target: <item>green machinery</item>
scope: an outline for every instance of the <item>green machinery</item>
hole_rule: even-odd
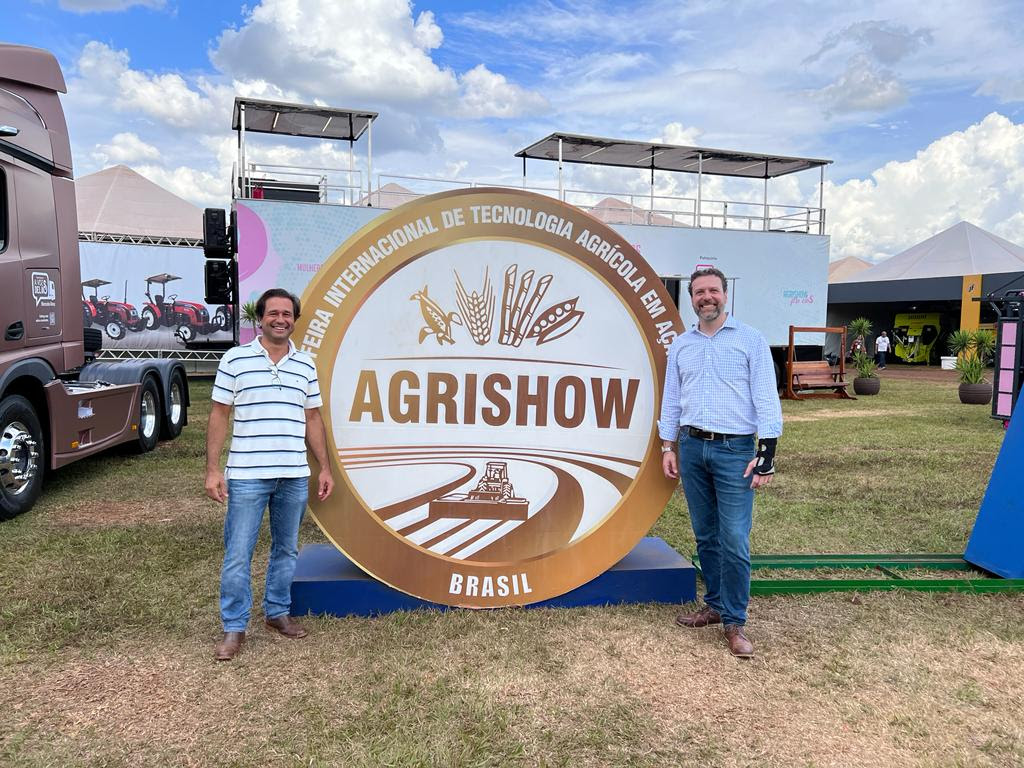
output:
[[[929,363],[932,350],[940,335],[940,313],[903,313],[895,315],[893,334],[893,355],[907,363]]]

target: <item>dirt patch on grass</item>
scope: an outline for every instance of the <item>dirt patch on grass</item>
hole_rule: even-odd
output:
[[[167,500],[158,503],[138,501],[120,501],[99,499],[55,506],[38,514],[43,515],[46,523],[56,526],[94,528],[116,526],[134,526],[146,524],[167,524],[209,518],[213,510],[213,502],[208,502],[204,499],[187,498],[173,501]]]
[[[859,409],[857,410],[836,410],[820,411],[810,414],[787,414],[784,418],[784,422],[788,423],[795,422],[813,422],[825,420],[852,418],[863,418],[879,416],[888,416],[900,413],[900,409],[877,409],[871,410]]]

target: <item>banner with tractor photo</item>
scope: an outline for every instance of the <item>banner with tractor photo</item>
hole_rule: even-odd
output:
[[[142,350],[184,350],[188,341],[231,341],[233,319],[231,306],[209,305],[204,304],[204,257],[201,248],[106,243],[80,242],[82,317],[85,327],[99,328],[103,333],[103,347],[109,349]]]

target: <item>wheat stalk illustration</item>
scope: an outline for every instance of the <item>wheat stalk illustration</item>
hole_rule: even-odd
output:
[[[467,293],[457,272],[455,272],[456,290],[456,299],[461,315],[464,320],[472,338],[477,345],[484,345],[488,343],[491,337],[495,305],[495,296],[490,283],[488,272],[485,268],[484,283],[480,292]]]

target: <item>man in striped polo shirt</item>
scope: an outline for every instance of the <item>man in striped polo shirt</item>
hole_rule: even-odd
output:
[[[317,483],[318,499],[323,500],[330,496],[334,483],[327,457],[325,428],[319,411],[322,401],[315,367],[309,355],[296,349],[290,338],[300,313],[299,299],[285,290],[276,288],[267,291],[257,300],[256,311],[262,334],[249,344],[230,349],[221,359],[212,394],[213,403],[208,428],[206,493],[218,503],[227,502],[224,532],[225,554],[221,577],[220,608],[224,634],[216,649],[217,660],[231,660],[241,649],[252,606],[250,567],[265,508],[269,508],[271,546],[263,606],[266,626],[294,640],[306,636],[306,630],[290,619],[290,592],[298,551],[298,531],[307,503],[309,469],[306,446],[312,451],[320,468]],[[220,471],[220,460],[232,407],[234,423],[226,471]]]
[[[677,337],[669,348],[659,430],[662,443],[664,475],[682,480],[706,589],[703,609],[676,618],[681,627],[703,627],[722,622],[730,651],[737,657],[752,657],[754,647],[744,633],[750,592],[750,540],[754,490],[769,484],[774,473],[774,454],[783,424],[772,358],[767,342],[758,330],[738,321],[724,310],[728,302],[726,277],[720,270],[712,267],[695,270],[688,285],[692,306],[700,322]]]

